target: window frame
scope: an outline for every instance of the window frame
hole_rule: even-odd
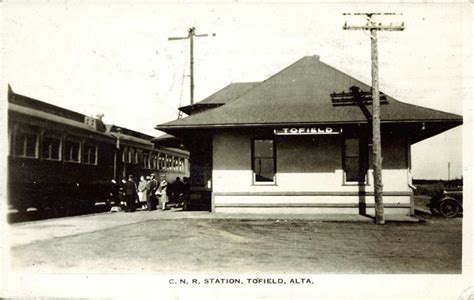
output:
[[[277,183],[277,152],[276,139],[273,137],[256,137],[251,139],[251,162],[252,180],[252,184],[255,185],[276,185]],[[255,169],[255,142],[259,140],[265,140],[272,141],[272,151],[273,173],[273,179],[270,181],[257,181]],[[267,159],[270,157],[266,157]]]
[[[62,148],[63,150],[63,139],[61,135],[62,134],[47,131],[42,134],[40,149],[41,147],[41,159],[45,160],[56,161],[62,161],[63,157]],[[47,157],[44,155],[43,148],[45,145],[45,141],[46,139],[50,139],[59,141],[58,150],[58,158],[53,158],[51,157],[52,151],[50,147],[48,145],[48,155]]]
[[[343,185],[369,186],[370,186],[369,176],[370,170],[370,146],[366,137],[356,136],[343,136],[341,146],[342,144],[342,165],[343,181]],[[364,177],[364,181],[357,180],[357,181],[347,181],[346,160],[347,156],[346,155],[346,140],[350,139],[354,139],[358,141],[358,163],[359,169],[361,164],[361,156],[365,154],[366,156],[366,168]],[[349,156],[350,158],[354,158],[356,156]],[[365,143],[366,147],[361,146]]]
[[[12,152],[13,156],[17,157],[34,159],[38,159],[40,154],[39,145],[40,133],[39,135],[38,129],[29,126],[23,127],[18,125],[15,132],[13,142],[13,150]],[[32,156],[28,155],[28,144],[25,145],[25,137],[28,135],[35,137],[34,146],[34,155]],[[22,137],[22,144],[21,155],[19,151],[17,142],[19,137]]]
[[[127,163],[128,151],[128,146],[124,146],[122,152],[122,163],[125,163],[123,164]]]
[[[166,166],[166,155],[163,153],[159,153],[158,156],[158,169],[161,170],[165,170]]]
[[[137,148],[135,152],[135,156],[134,161],[135,164],[141,164],[142,150],[143,149]]]
[[[158,170],[158,154],[157,152],[153,152],[151,155],[150,159],[151,169],[156,170]]]
[[[69,136],[64,139],[64,145],[63,150],[64,148],[63,155],[63,160],[64,162],[73,163],[81,163],[82,153],[82,143],[80,139],[78,137],[74,136]],[[68,142],[70,142],[74,143],[78,145],[78,153],[77,155],[78,159],[77,161],[69,159],[69,155],[67,147]]]
[[[82,159],[82,163],[90,165],[97,165],[98,163],[98,145],[88,141],[85,141],[83,144]],[[89,149],[93,149],[94,151],[94,161],[92,162],[90,161],[90,157],[86,157],[88,158],[86,159],[85,155],[87,155],[89,151],[87,151]]]
[[[132,164],[133,162],[135,150],[133,147],[129,147],[128,149],[127,156],[127,163]]]
[[[142,154],[142,167],[146,169],[150,169],[150,152],[148,151],[143,151]]]

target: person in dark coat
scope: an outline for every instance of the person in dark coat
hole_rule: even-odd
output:
[[[132,175],[129,175],[128,178],[127,182],[125,184],[125,192],[127,207],[126,211],[129,212],[136,212],[135,201],[138,198],[137,187]]]
[[[115,180],[113,178],[110,183],[109,194],[109,200],[111,204],[113,202],[115,206],[119,206],[119,186]]]
[[[178,207],[183,206],[184,184],[180,177],[177,177],[173,187],[175,200]]]
[[[126,183],[127,181],[125,177],[123,177],[118,186],[119,187],[118,198],[118,206],[121,208],[123,208],[125,203],[126,203],[126,193],[125,195]]]
[[[191,185],[190,179],[187,177],[183,177],[183,197],[182,195],[183,203],[183,208],[184,210],[188,210],[189,209],[188,205],[189,207],[190,198],[189,200]]]
[[[150,176],[150,179],[147,184],[147,190],[148,194],[147,201],[147,206],[149,211],[155,210],[157,204],[156,197],[155,193],[158,187],[158,183],[155,177],[155,175],[153,172]]]

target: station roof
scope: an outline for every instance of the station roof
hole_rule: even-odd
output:
[[[229,86],[205,99],[211,103],[225,103],[224,105],[197,113],[181,119],[158,125],[156,129],[171,133],[187,129],[258,127],[281,126],[299,126],[315,124],[338,124],[367,123],[367,119],[363,112],[358,105],[334,106],[331,99],[331,94],[335,92],[349,91],[350,86],[356,86],[365,91],[370,91],[370,86],[320,61],[318,56],[306,56],[261,83],[256,83],[246,92],[240,96],[226,92]],[[430,122],[446,122],[450,128],[462,124],[462,116],[409,104],[397,100],[387,95],[386,97],[388,104],[381,105],[381,123]],[[371,113],[371,105],[367,105],[367,110]],[[235,99],[223,96],[235,95]]]
[[[251,89],[261,83],[259,82],[239,82],[235,83],[231,83],[222,89],[214,93],[203,100],[193,105],[184,106],[179,108],[179,110],[189,115],[195,112],[200,111],[211,108],[215,108],[223,105],[244,95]]]

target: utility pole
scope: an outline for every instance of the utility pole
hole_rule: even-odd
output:
[[[401,31],[405,28],[403,23],[398,26],[393,26],[392,24],[384,25],[375,22],[373,18],[374,15],[396,15],[393,13],[345,13],[342,15],[349,15],[364,16],[368,19],[366,25],[349,26],[345,23],[343,27],[344,30],[369,30],[371,42],[371,56],[372,94],[372,105],[373,109],[372,114],[373,163],[374,185],[375,211],[375,220],[376,224],[385,224],[383,201],[382,167],[381,131],[380,126],[380,103],[378,79],[378,60],[377,37],[377,31]]]
[[[195,33],[196,27],[192,27],[188,29],[188,36],[186,37],[171,37],[167,39],[170,40],[182,40],[189,39],[190,41],[190,94],[190,103],[192,107],[194,103],[194,49],[194,37],[206,37],[209,35],[207,34],[197,34]],[[212,36],[215,36],[215,33],[213,33]]]

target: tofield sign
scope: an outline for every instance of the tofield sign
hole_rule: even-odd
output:
[[[277,135],[331,135],[338,134],[342,133],[342,128],[334,128],[332,127],[325,126],[321,127],[289,127],[278,129],[274,129],[274,134]]]

